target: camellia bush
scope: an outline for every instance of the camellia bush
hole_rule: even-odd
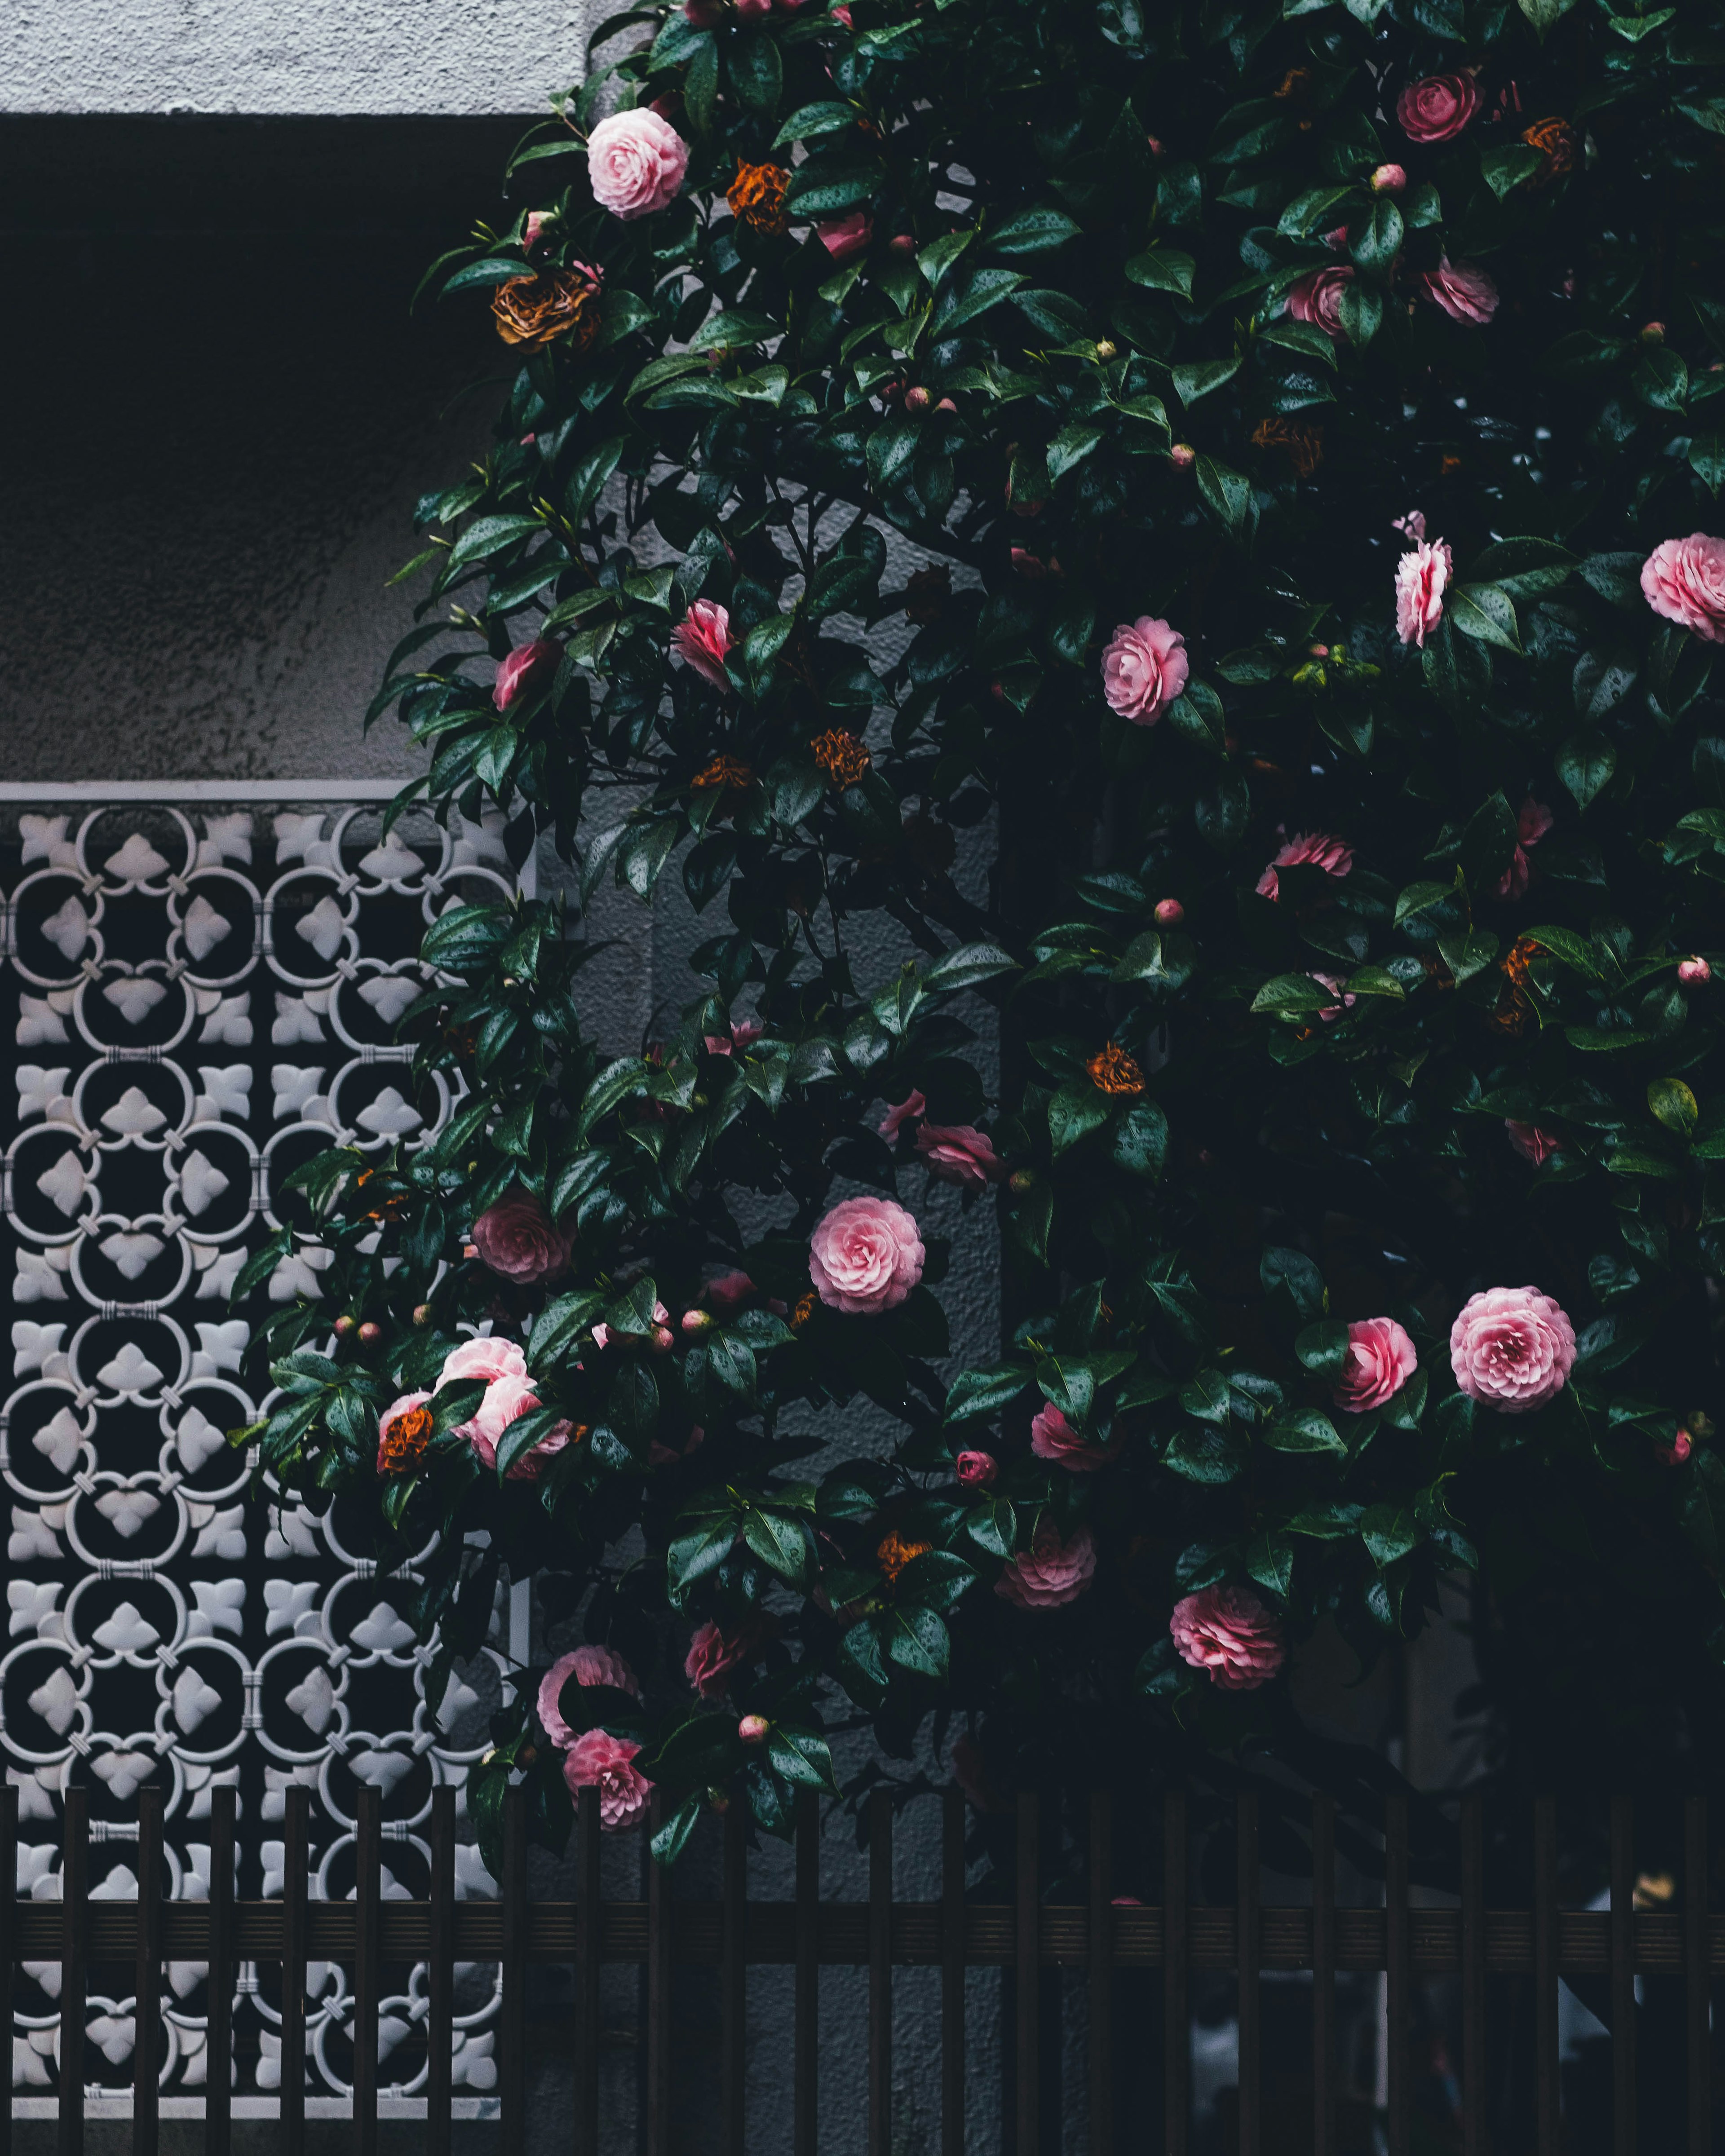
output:
[[[586,1785],[618,1828],[661,1802],[657,1851],[674,1855],[710,1800],[785,1832],[798,1788],[833,1788],[829,1734],[865,1718],[900,1757],[934,1714],[977,1800],[1258,1745],[1311,1763],[1286,1666],[1325,1621],[1368,1662],[1426,1621],[1441,1573],[1474,1573],[1485,1697],[1511,1712],[1499,1759],[1532,1774],[1656,1772],[1719,1749],[1725,1461],[1713,1443],[1725,1196],[1725,1096],[1713,965],[1725,949],[1725,716],[1708,684],[1725,626],[1725,20],[1718,6],[1609,0],[696,0],[631,8],[597,31],[593,70],[514,157],[515,221],[444,257],[428,287],[493,320],[509,372],[484,465],[420,508],[429,591],[377,698],[424,744],[438,814],[501,809],[516,860],[546,834],[571,868],[568,899],[454,907],[425,941],[438,981],[403,1024],[459,1103],[419,1152],[330,1152],[300,1173],[304,1215],[242,1283],[250,1292],[295,1239],[330,1250],[322,1299],[278,1312],[264,1463],[280,1477],[375,1500],[386,1554],[424,1549],[416,1617],[448,1666],[482,1639],[501,1566],[588,1643],[519,1681],[470,1798],[488,1846],[511,1774],[553,1843]],[[684,1009],[650,1041],[603,1038],[583,993],[587,901],[606,883],[647,900],[675,876],[706,924]],[[951,1368],[935,1184],[999,1212],[1006,1318],[997,1357]],[[833,1408],[884,1409],[896,1443],[848,1445]]]

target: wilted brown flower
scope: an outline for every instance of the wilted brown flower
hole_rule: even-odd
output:
[[[1308,94],[1313,78],[1312,70],[1304,67],[1296,67],[1287,71],[1281,84],[1273,95],[1276,100],[1303,102]]]
[[[927,1542],[905,1541],[895,1529],[890,1532],[877,1548],[876,1559],[888,1584],[895,1584],[901,1573],[915,1558],[928,1552],[931,1547]]]
[[[712,757],[691,780],[691,788],[697,790],[714,788],[740,789],[751,784],[753,776],[752,770],[745,762],[727,754],[721,753]]]
[[[1119,1096],[1137,1096],[1143,1091],[1145,1082],[1142,1071],[1133,1058],[1117,1043],[1110,1042],[1086,1064],[1086,1069],[1096,1087],[1106,1094]]]
[[[869,750],[855,735],[842,728],[833,728],[821,734],[812,744],[814,760],[833,785],[842,789],[858,783],[872,766]]]
[[[788,1322],[793,1332],[799,1332],[807,1325],[814,1314],[819,1306],[819,1297],[811,1291],[801,1296],[793,1309]]]
[[[939,619],[951,595],[950,569],[944,564],[939,564],[913,572],[907,581],[903,610],[911,622],[925,625]]]
[[[419,1405],[398,1415],[385,1425],[379,1443],[378,1467],[381,1473],[398,1474],[416,1468],[426,1455],[433,1430],[434,1419],[429,1406]]]
[[[1541,153],[1543,162],[1525,182],[1530,188],[1540,189],[1574,168],[1579,144],[1573,129],[1560,117],[1550,117],[1534,123],[1523,131],[1520,140]]]
[[[738,171],[726,193],[726,200],[736,219],[752,230],[768,235],[783,234],[788,223],[785,199],[789,175],[783,167],[772,163],[755,165],[739,160]]]
[[[1526,988],[1532,961],[1541,954],[1542,947],[1535,940],[1524,937],[1516,940],[1502,964],[1502,968],[1518,993]]]
[[[600,325],[600,275],[583,263],[564,269],[549,269],[539,274],[509,280],[497,289],[491,305],[499,334],[506,343],[532,350],[543,348],[559,338],[566,338],[571,352],[578,356],[587,352],[596,340]]]
[[[1322,434],[1320,427],[1277,415],[1260,421],[1251,436],[1255,444],[1265,449],[1279,448],[1287,454],[1296,475],[1302,479],[1312,476],[1322,458]]]

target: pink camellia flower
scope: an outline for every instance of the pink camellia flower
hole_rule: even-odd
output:
[[[1417,1368],[1417,1356],[1411,1337],[1397,1321],[1381,1317],[1349,1323],[1348,1354],[1333,1394],[1336,1404],[1347,1412],[1361,1414],[1384,1404],[1405,1386]]]
[[[878,1134],[890,1144],[896,1143],[900,1132],[906,1122],[915,1123],[926,1114],[927,1105],[925,1097],[919,1090],[913,1089],[902,1101],[888,1106],[887,1112],[878,1127]]]
[[[1476,264],[1451,263],[1445,255],[1436,269],[1425,273],[1419,281],[1427,295],[1452,319],[1470,326],[1482,326],[1491,322],[1500,304],[1499,290],[1488,272]]]
[[[596,1787],[599,1793],[599,1816],[603,1831],[623,1831],[639,1823],[648,1810],[652,1784],[633,1765],[642,1747],[632,1740],[614,1737],[601,1728],[583,1732],[564,1754],[563,1777],[572,1795],[586,1787]]]
[[[1709,961],[1699,955],[1692,955],[1680,961],[1676,970],[1678,980],[1685,986],[1696,986],[1706,984],[1712,978]]]
[[[1341,977],[1322,972],[1313,972],[1308,977],[1337,998],[1334,1003],[1321,1007],[1317,1014],[1321,1023],[1327,1024],[1332,1023],[1356,1004],[1357,998],[1354,994],[1344,992]]]
[[[757,1714],[748,1714],[739,1720],[737,1732],[740,1741],[747,1745],[754,1746],[765,1742],[770,1733],[770,1725],[766,1718]]]
[[[1464,130],[1478,110],[1481,100],[1473,73],[1465,70],[1457,73],[1425,78],[1404,88],[1397,102],[1397,118],[1409,139],[1423,144],[1451,140]]]
[[[376,1471],[381,1476],[393,1471],[398,1463],[392,1456],[391,1434],[393,1425],[403,1418],[427,1404],[431,1397],[429,1393],[419,1389],[400,1396],[386,1409],[379,1418],[379,1442]],[[424,1440],[413,1446],[416,1456]],[[405,1437],[403,1441],[404,1451],[408,1442]]]
[[[1183,921],[1185,910],[1180,901],[1171,897],[1158,901],[1154,910],[1154,917],[1158,926],[1169,927],[1178,926]]]
[[[467,1440],[481,1464],[489,1470],[495,1469],[497,1448],[510,1424],[523,1415],[536,1410],[542,1404],[529,1377],[507,1374],[492,1380],[475,1414],[454,1433]],[[568,1445],[572,1435],[571,1424],[565,1420],[557,1424],[507,1470],[507,1480],[536,1481],[548,1461]]]
[[[459,1343],[445,1358],[439,1373],[439,1387],[458,1381],[485,1380],[487,1383],[506,1377],[526,1378],[526,1368],[524,1353],[518,1342],[495,1336],[478,1336]]]
[[[1346,336],[1340,312],[1342,296],[1356,275],[1352,265],[1336,265],[1315,270],[1299,279],[1287,291],[1287,311],[1294,320],[1314,324],[1335,341],[1342,341]]]
[[[539,1719],[551,1743],[563,1750],[575,1741],[575,1734],[562,1715],[560,1702],[563,1689],[572,1676],[581,1686],[609,1687],[639,1697],[639,1682],[627,1661],[608,1647],[583,1645],[560,1658],[541,1681],[536,1702]]]
[[[1247,1589],[1221,1584],[1204,1589],[1176,1604],[1168,1628],[1178,1653],[1189,1666],[1208,1671],[1214,1684],[1230,1691],[1254,1690],[1272,1678],[1286,1661],[1287,1650],[1280,1619]]]
[[[1680,1426],[1675,1433],[1672,1443],[1669,1445],[1659,1445],[1655,1448],[1657,1455],[1668,1466],[1675,1466],[1684,1463],[1691,1457],[1693,1448],[1692,1436],[1687,1429]]]
[[[1532,1122],[1506,1117],[1505,1128],[1513,1149],[1538,1168],[1548,1158],[1564,1150],[1563,1142],[1558,1135]]]
[[[747,1631],[727,1635],[716,1621],[709,1620],[696,1630],[685,1661],[685,1675],[701,1698],[721,1697],[727,1691],[729,1673],[749,1657],[753,1647],[752,1635]]]
[[[848,30],[853,28],[852,16],[850,6],[845,3],[845,0],[839,0],[839,4],[834,5],[829,11],[831,18],[841,23]]]
[[[1378,166],[1371,173],[1368,184],[1373,192],[1398,195],[1405,190],[1408,182],[1406,170],[1398,163],[1389,162]]]
[[[595,126],[588,140],[588,178],[595,202],[622,219],[630,220],[664,209],[680,191],[689,159],[689,146],[662,116],[646,107],[614,113]]]
[[[572,1240],[550,1220],[537,1199],[517,1190],[496,1201],[474,1221],[472,1243],[481,1261],[493,1272],[507,1280],[524,1283],[553,1278],[567,1268],[572,1255]]]
[[[1286,841],[1266,867],[1255,886],[1257,893],[1275,902],[1279,900],[1279,870],[1303,864],[1318,867],[1332,878],[1343,879],[1352,871],[1354,858],[1351,847],[1333,834],[1301,833]]]
[[[956,1477],[961,1486],[968,1489],[983,1490],[991,1486],[999,1476],[999,1464],[994,1456],[986,1451],[974,1450],[959,1452],[955,1462]]]
[[[536,685],[552,672],[562,657],[562,647],[554,641],[541,639],[516,648],[500,663],[493,689],[493,705],[501,713],[530,688]]]
[[[1451,1363],[1458,1384],[1466,1395],[1507,1414],[1527,1413],[1543,1405],[1562,1393],[1576,1358],[1576,1338],[1570,1319],[1554,1300],[1532,1286],[1494,1288],[1472,1296],[1455,1318],[1450,1334]]]
[[[1395,574],[1396,622],[1398,636],[1404,645],[1412,644],[1423,648],[1426,637],[1435,631],[1443,616],[1443,593],[1453,572],[1451,549],[1441,540],[1431,543],[1422,538],[1400,558]]]
[[[1122,1440],[1104,1446],[1084,1437],[1051,1403],[1044,1404],[1031,1422],[1031,1451],[1035,1456],[1076,1472],[1089,1473],[1111,1464],[1121,1454]]]
[[[703,1037],[703,1046],[709,1054],[726,1056],[745,1050],[764,1035],[766,1029],[764,1024],[757,1019],[744,1019],[734,1022],[727,1034],[710,1034]]]
[[[1686,538],[1668,540],[1656,547],[1643,566],[1640,578],[1643,593],[1654,613],[1686,627],[1707,641],[1725,642],[1725,540],[1697,532]]]
[[[916,1132],[915,1145],[932,1174],[942,1180],[972,1188],[980,1188],[1007,1174],[1006,1164],[999,1158],[988,1137],[971,1126],[941,1127],[924,1122]]]
[[[1194,446],[1183,441],[1173,444],[1168,453],[1170,461],[1177,470],[1186,470],[1193,467],[1196,461],[1197,453]]]
[[[1031,1550],[1019,1552],[1006,1566],[995,1586],[997,1594],[1026,1611],[1049,1609],[1070,1603],[1089,1586],[1096,1571],[1096,1554],[1090,1528],[1079,1526],[1069,1543],[1063,1543],[1052,1521],[1045,1517],[1035,1529]]]
[[[810,1276],[822,1302],[846,1314],[875,1315],[902,1304],[922,1278],[926,1254],[913,1216],[895,1201],[871,1194],[840,1202],[830,1209],[814,1230],[810,1247]]]
[[[731,687],[724,662],[734,642],[730,631],[728,609],[713,601],[695,600],[684,620],[672,632],[671,649],[721,690]]]
[[[1517,839],[1511,865],[1497,887],[1500,897],[1519,898],[1526,893],[1531,876],[1527,855],[1553,826],[1553,812],[1529,796],[1525,798],[1518,815]]]
[[[1153,726],[1169,705],[1182,694],[1189,678],[1189,665],[1183,636],[1164,619],[1146,616],[1117,626],[1102,658],[1104,694],[1110,708],[1137,726]]]
[[[814,231],[834,262],[845,262],[866,249],[872,236],[872,220],[858,208],[839,218],[816,221]]]

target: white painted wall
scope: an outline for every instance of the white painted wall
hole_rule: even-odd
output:
[[[567,86],[578,73],[589,10],[576,0],[11,0],[0,16],[0,113],[150,113],[182,111],[271,116],[477,115],[538,111],[550,90]]]

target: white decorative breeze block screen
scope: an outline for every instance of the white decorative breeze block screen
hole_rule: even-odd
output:
[[[312,1792],[313,1897],[349,1894],[357,1783],[383,1789],[386,1896],[426,1892],[425,1827],[434,1785],[458,1785],[485,1743],[511,1614],[501,1605],[494,1648],[456,1674],[434,1718],[424,1701],[424,1651],[398,1611],[405,1585],[368,1559],[364,1511],[286,1502],[224,1435],[268,1412],[269,1373],[228,1298],[248,1254],[275,1229],[283,1178],[332,1139],[372,1150],[424,1142],[449,1105],[441,1087],[415,1093],[393,1026],[424,980],[415,955],[426,925],[449,903],[514,887],[496,832],[408,817],[386,839],[364,790],[182,788],[171,798],[121,788],[0,793],[0,1021],[14,1043],[15,1100],[0,1092],[12,1374],[0,1425],[8,1534],[6,1654],[0,1662],[0,1744],[21,1802],[20,1894],[59,1895],[59,1795],[74,1781],[90,1789],[94,1893],[132,1896],[136,1792],[148,1782],[163,1789],[172,1893],[205,1895],[211,1789],[237,1788],[241,1897],[282,1892],[284,1790],[297,1782]],[[273,2110],[280,2059],[275,1970],[242,1968],[232,2068],[238,2112]],[[59,1964],[31,1965],[13,2005],[13,2085],[24,2113],[53,2108]],[[165,2109],[191,2111],[208,2075],[202,1966],[173,1964],[166,1994]],[[350,2086],[351,1977],[332,1964],[311,1969],[311,2107],[335,2110]],[[400,2103],[425,2081],[424,1969],[382,2009],[380,2086]],[[467,1973],[453,2074],[468,2110],[494,2086],[492,1971]],[[94,1970],[86,2056],[116,2092],[131,2076],[132,2001],[96,1996]],[[265,1291],[278,1302],[314,1284],[317,1252],[285,1260]],[[470,1844],[458,1854],[459,1892],[495,1892]]]

